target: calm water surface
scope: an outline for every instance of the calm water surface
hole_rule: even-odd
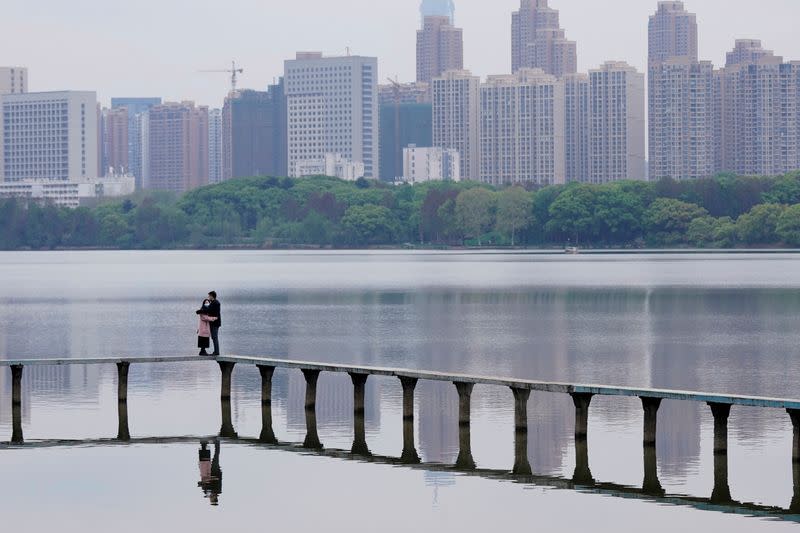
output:
[[[800,398],[800,255],[587,256],[431,253],[64,252],[0,254],[1,297],[0,358],[173,355],[194,353],[195,309],[208,289],[216,288],[224,305],[223,350],[228,353],[529,378]],[[464,475],[447,468],[407,468],[240,442],[223,442],[220,449],[221,493],[214,507],[199,486],[199,439],[220,429],[219,372],[215,365],[201,362],[189,365],[140,365],[131,368],[128,408],[132,437],[187,437],[177,441],[125,445],[89,443],[33,447],[57,439],[92,440],[117,435],[116,370],[112,367],[27,368],[24,376],[23,427],[28,448],[0,450],[0,503],[4,527],[30,531],[218,531],[222,530],[419,531],[482,531],[525,524],[548,531],[775,531],[797,527],[794,523],[673,505],[663,499],[621,498],[617,488],[642,488],[641,407],[637,399],[595,398],[591,408],[588,451],[592,477],[615,490],[595,491],[564,488],[576,469],[571,398],[534,392],[530,401],[528,455],[537,483]],[[788,509],[792,500],[791,425],[786,414],[776,410],[734,408],[730,422],[729,484],[733,500]],[[665,401],[659,414],[657,477],[666,494],[708,498],[714,486],[713,421],[707,406]],[[472,452],[479,468],[510,472],[514,461],[513,406],[509,390],[477,386],[473,395]],[[459,451],[458,397],[453,385],[421,382],[417,389],[416,447],[424,463],[453,464]],[[396,379],[370,378],[367,385],[366,432],[371,453],[398,458],[402,449],[401,389]],[[327,450],[350,450],[353,441],[352,386],[347,376],[321,375],[317,411],[320,438]],[[277,370],[273,394],[274,429],[281,442],[301,443],[305,437],[304,382],[299,372]],[[234,374],[233,423],[240,437],[258,437],[261,428],[260,379],[256,368],[237,367]],[[0,369],[0,442],[11,439],[10,371]]]

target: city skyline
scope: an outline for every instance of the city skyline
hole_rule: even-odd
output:
[[[249,10],[252,16],[217,29],[218,39],[189,40],[192,31],[214,17],[216,2],[198,2],[191,13],[175,5],[157,5],[162,16],[151,20],[148,0],[107,13],[96,0],[88,0],[77,9],[69,9],[49,0],[33,25],[29,10],[15,0],[3,9],[10,29],[0,34],[0,64],[26,66],[30,69],[29,91],[96,90],[101,103],[107,106],[112,96],[161,96],[168,101],[193,100],[200,104],[220,108],[230,82],[223,74],[206,74],[197,71],[224,67],[234,56],[245,69],[239,86],[262,90],[282,73],[282,62],[300,50],[322,50],[327,54],[344,54],[348,45],[353,54],[379,57],[379,79],[391,76],[407,82],[415,78],[414,42],[419,24],[419,1],[403,2],[352,0],[344,10],[315,0],[265,6],[249,0],[233,0],[233,11]],[[563,0],[550,0],[550,6],[560,11],[561,23],[569,39],[577,42],[579,73],[598,67],[607,60],[625,61],[645,73],[647,64],[647,20],[656,8],[656,1],[614,0],[600,4]],[[800,12],[800,6],[791,0],[768,0],[756,10],[745,0],[688,0],[685,7],[698,16],[700,57],[722,67],[726,53],[733,49],[735,38],[762,39],[764,46],[789,60],[800,59],[800,43],[793,38],[792,22]],[[519,8],[519,0],[498,0],[490,5],[472,0],[456,1],[456,25],[464,29],[464,66],[480,77],[510,72],[511,13]],[[63,53],[55,56],[51,49],[30,44],[61,40]],[[373,22],[353,28],[347,20],[356,16]],[[175,20],[185,21],[187,37],[175,33]],[[142,27],[150,27],[147,40],[142,40]],[[76,36],[72,28],[81,26],[81,34]],[[300,31],[300,13],[314,13],[303,17]],[[725,25],[717,23],[724,16]]]

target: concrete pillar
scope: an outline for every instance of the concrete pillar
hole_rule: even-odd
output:
[[[585,440],[588,434],[588,425],[589,407],[594,394],[587,393],[573,393],[571,395],[575,408],[575,437],[576,441]]]
[[[728,478],[728,458],[727,451],[720,453],[715,453],[714,458],[714,485],[711,497],[711,502],[717,504],[724,503],[728,503],[732,501]]]
[[[413,419],[414,417],[414,396],[415,388],[418,382],[417,378],[403,377],[399,377],[403,391],[403,416],[404,420]]]
[[[24,440],[22,424],[22,407],[21,403],[12,403],[12,433],[11,444],[23,444]]]
[[[652,398],[642,397],[641,399],[644,410],[644,426],[643,443],[645,447],[656,447],[657,425],[657,414],[663,399],[657,398]]]
[[[528,455],[528,431],[527,427],[521,428],[515,428],[514,451],[514,465],[512,470],[512,474],[518,476],[532,476],[532,469]]]
[[[218,361],[222,376],[221,383],[221,399],[226,400],[224,399],[230,400],[231,396],[232,374],[235,364],[236,363]]]
[[[365,385],[369,375],[366,374],[349,373],[354,387],[354,412],[363,414],[365,410]]]
[[[469,423],[461,423],[459,426],[459,453],[455,464],[456,468],[463,470],[474,470],[476,466],[471,450],[471,442],[470,427]]]
[[[796,463],[800,462],[800,410],[795,410],[789,409],[787,411],[791,419],[793,427],[793,450],[792,454],[793,462]]]
[[[573,475],[573,482],[577,484],[586,485],[593,485],[595,481],[591,472],[589,464],[588,451],[588,440],[585,438],[576,438],[575,443],[576,466]]]
[[[354,438],[351,450],[351,454],[365,457],[369,457],[372,455],[367,445],[365,429],[365,414],[363,410],[354,412]]]
[[[317,384],[320,371],[318,370],[313,370],[303,369],[302,372],[306,382],[306,388],[305,405],[306,409],[310,408],[314,409],[316,405],[316,398]]]
[[[118,425],[117,440],[126,442],[131,440],[129,428],[128,415],[128,406],[127,401],[118,401]]]
[[[793,465],[793,497],[791,501],[790,508],[790,512],[793,514],[800,514],[800,462],[794,460]]]
[[[317,450],[323,449],[323,445],[320,440],[318,435],[315,404],[305,408],[306,425],[307,431],[302,448]]]
[[[261,397],[262,404],[271,404],[272,383],[275,367],[269,366],[258,365],[258,367],[261,377],[262,390]]]
[[[12,405],[21,405],[22,401],[22,387],[23,365],[11,365],[12,377]]]
[[[522,430],[527,432],[528,426],[528,412],[527,410],[529,398],[531,393],[531,389],[521,389],[512,387],[511,389],[514,397],[515,413],[515,431],[518,432]]]
[[[129,362],[119,362],[116,364],[118,372],[118,402],[127,402],[128,383],[128,379],[130,364]]]
[[[415,447],[415,443],[414,422],[413,418],[404,418],[403,423],[403,449],[401,457],[401,461],[405,464],[419,464],[421,460]]]
[[[727,454],[728,446],[728,420],[732,406],[731,404],[709,403],[714,419],[714,455]]]
[[[232,422],[232,409],[230,397],[226,398],[221,398],[221,414],[222,422],[219,434],[220,437],[234,439],[238,437]]]
[[[642,489],[644,493],[653,496],[663,496],[665,492],[661,484],[658,475],[656,445],[644,446],[644,477]]]
[[[456,388],[459,396],[459,425],[470,425],[471,396],[474,387],[474,383],[454,382]]]

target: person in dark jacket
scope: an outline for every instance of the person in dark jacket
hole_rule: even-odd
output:
[[[215,356],[220,356],[219,330],[222,325],[221,310],[221,303],[217,298],[217,294],[214,290],[208,293],[208,297],[210,303],[207,310],[207,316],[217,319],[210,323],[211,335],[211,339],[213,343],[214,351],[212,355]]]

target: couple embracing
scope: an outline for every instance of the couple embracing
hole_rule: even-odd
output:
[[[218,299],[216,291],[209,292],[200,309],[195,312],[199,316],[198,337],[198,346],[200,350],[199,356],[220,356],[218,332],[222,324],[221,315],[221,305]],[[214,351],[210,355],[207,351],[210,345],[210,341],[213,341]]]

